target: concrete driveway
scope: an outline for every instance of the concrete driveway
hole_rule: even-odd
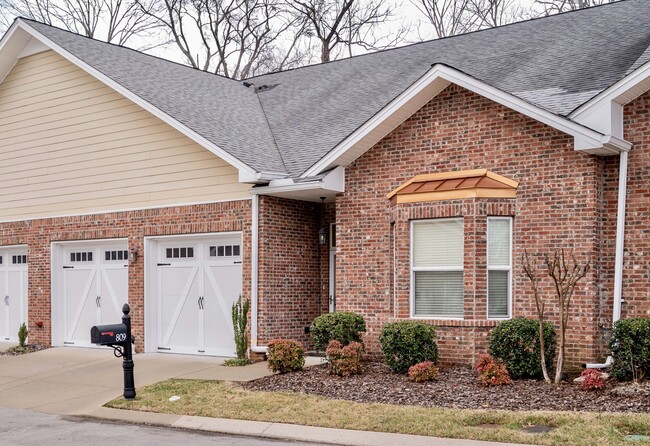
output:
[[[112,349],[70,348],[61,347],[19,356],[0,356],[0,407],[15,409],[27,409],[41,412],[66,415],[79,415],[88,413],[122,394],[123,383],[122,360],[114,357]],[[258,378],[270,374],[264,362],[245,367],[222,367],[223,358],[180,355],[152,354],[135,354],[135,384],[139,387],[172,378],[228,380],[233,381],[244,381]]]

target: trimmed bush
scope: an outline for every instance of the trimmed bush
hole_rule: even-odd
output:
[[[537,320],[518,317],[502,322],[491,331],[489,342],[489,352],[492,357],[503,361],[512,379],[529,378],[542,378],[542,372],[540,358],[539,327]],[[547,370],[551,371],[556,347],[554,326],[547,322],[544,326],[544,339]]]
[[[238,300],[232,305],[231,312],[231,316],[233,324],[237,358],[242,365],[247,361],[242,361],[247,358],[248,348],[248,341],[246,329],[248,320],[248,313],[250,309],[250,300],[246,299],[244,300],[240,294]]]
[[[299,342],[294,340],[274,340],[268,343],[268,349],[267,353],[268,357],[268,369],[274,372],[283,373],[299,370],[303,367],[305,362],[303,345]]]
[[[25,348],[26,344],[26,342],[29,332],[25,323],[22,323],[19,328],[18,334],[19,342],[19,347],[24,348]]]
[[[365,321],[361,315],[351,312],[335,312],[321,315],[314,320],[310,327],[310,334],[314,343],[316,350],[325,352],[331,340],[337,340],[344,346],[352,342],[359,342],[363,345],[361,337],[361,333],[366,331]]]
[[[381,347],[384,357],[384,362],[394,371],[398,373],[406,373],[410,367],[421,362],[430,361],[437,365],[438,355],[438,351],[436,343],[435,327],[421,322],[413,321],[402,321],[386,324],[381,331],[380,338]]]
[[[424,382],[429,381],[436,380],[439,372],[438,369],[433,362],[429,361],[425,361],[414,365],[409,368],[408,372],[409,380],[413,382]]]
[[[614,357],[614,363],[611,373],[617,380],[628,380],[633,379],[639,381],[650,375],[650,319],[646,318],[632,318],[628,319],[620,320],[615,324],[610,342],[610,348]]]
[[[511,383],[511,379],[505,364],[501,360],[493,358],[493,357],[487,354],[480,355],[479,363],[476,365],[476,369],[479,373],[479,379],[484,386],[495,386],[508,385]]]
[[[604,374],[600,370],[594,369],[585,369],[581,374],[582,381],[580,381],[580,387],[584,390],[600,390],[606,387],[606,379]]]
[[[338,340],[331,340],[326,351],[330,373],[344,377],[348,377],[352,375],[361,373],[361,360],[363,345],[358,342],[351,342],[344,347]]]

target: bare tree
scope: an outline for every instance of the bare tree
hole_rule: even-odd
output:
[[[525,11],[520,5],[518,0],[470,0],[468,6],[469,12],[474,18],[470,21],[478,28],[489,28],[496,27],[522,20],[526,17]]]
[[[479,28],[479,18],[472,12],[470,7],[475,3],[480,3],[479,1],[467,0],[411,0],[413,4],[428,20],[433,27],[436,38],[439,38],[451,36],[471,31]]]
[[[2,14],[4,25],[8,24],[13,17],[20,16],[30,18],[51,25],[63,28],[85,36],[102,40],[124,46],[136,36],[147,38],[157,24],[143,12],[155,8],[156,0],[145,0],[145,4],[139,4],[134,0],[5,0],[1,5]]]
[[[142,10],[155,20],[169,35],[170,41],[176,45],[190,65],[201,70],[213,72],[227,77],[241,79],[254,75],[262,71],[271,71],[286,67],[291,61],[291,55],[295,53],[296,41],[300,36],[300,29],[295,18],[290,15],[281,0],[160,0],[163,6],[159,11],[146,11],[146,5],[142,5]]]
[[[395,16],[395,10],[383,0],[288,0],[290,5],[293,9],[296,17],[304,23],[307,36],[313,36],[320,47],[320,62],[327,62],[339,56],[341,47],[346,49],[351,56],[354,47],[359,47],[367,50],[372,49],[381,49],[396,45],[402,40],[406,32],[404,28],[392,33],[392,37],[378,34],[378,27]]]
[[[542,7],[543,15],[549,15],[569,11],[610,3],[617,0],[535,0],[536,4]]]
[[[551,380],[547,370],[546,361],[544,331],[545,301],[539,293],[539,278],[537,273],[537,269],[533,262],[530,258],[527,251],[525,250],[522,256],[522,265],[526,276],[527,276],[531,283],[536,306],[537,316],[539,326],[540,358],[542,371],[545,382],[550,383]]]
[[[544,260],[549,275],[554,283],[559,311],[560,327],[559,348],[554,381],[558,385],[561,381],[564,363],[564,357],[568,319],[571,302],[577,283],[586,276],[591,267],[590,260],[587,260],[582,266],[575,257],[573,250],[566,256],[564,249],[555,251],[552,257],[545,255]]]

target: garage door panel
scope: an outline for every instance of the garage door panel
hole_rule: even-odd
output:
[[[103,268],[101,271],[101,296],[100,303],[101,307],[100,324],[112,324],[121,322],[122,313],[121,308],[128,300],[128,296],[123,293],[128,292],[128,274],[125,273],[125,269],[123,265],[118,265],[117,267]]]
[[[0,249],[0,340],[7,341],[16,342],[18,339],[17,333],[21,324],[26,323],[27,315],[27,250],[18,248]]]
[[[81,268],[64,269],[65,316],[66,340],[69,343],[88,343],[90,330],[92,326],[98,323],[98,317],[99,307],[97,289],[97,269]]]
[[[6,272],[0,268],[0,339],[5,340],[9,340],[10,336],[13,336],[9,328],[9,313],[10,311],[8,295],[8,278]]]
[[[26,271],[8,271],[8,279],[9,291],[8,293],[9,299],[7,299],[9,305],[4,307],[8,310],[8,337],[16,337],[21,324],[25,321],[24,313],[25,311],[23,298],[26,294],[26,289],[27,285],[26,281],[27,273]]]
[[[206,285],[206,295],[204,308],[205,314],[205,344],[206,350],[221,349],[225,351],[221,354],[231,354],[235,353],[235,347],[231,311],[233,303],[237,300],[241,292],[241,280],[236,279],[241,276],[241,268],[236,265],[207,265],[205,269]]]
[[[161,305],[160,306],[160,324],[159,339],[161,339],[161,347],[166,348],[180,347],[185,348],[192,346],[196,347],[198,336],[198,319],[197,312],[200,293],[199,284],[197,278],[199,267],[194,264],[175,264],[171,267],[160,267],[159,276]]]

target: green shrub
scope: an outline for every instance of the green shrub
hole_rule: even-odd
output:
[[[19,345],[21,348],[25,348],[27,338],[29,333],[25,323],[22,323],[19,329],[18,333]]]
[[[231,314],[234,331],[234,337],[236,348],[237,359],[243,360],[247,358],[248,346],[248,342],[246,330],[248,318],[247,317],[250,307],[250,300],[247,299],[243,300],[241,294],[237,301],[232,306]]]
[[[487,354],[482,354],[476,367],[476,369],[479,373],[479,381],[486,386],[498,386],[511,384],[511,379],[505,364],[500,359],[496,359]]]
[[[361,373],[361,360],[363,345],[358,342],[351,342],[344,347],[338,340],[331,340],[326,351],[330,373],[344,377],[348,377],[352,375]]]
[[[614,364],[612,368],[612,376],[619,380],[630,380],[628,379],[642,380],[646,376],[650,375],[650,319],[646,318],[630,318],[632,319],[619,320],[614,326],[610,342],[610,348],[614,357]]]
[[[539,328],[538,321],[521,317],[517,317],[510,320],[504,321],[492,330],[489,341],[489,352],[491,356],[504,362],[509,373],[513,379],[528,378],[542,378],[542,372],[540,358]],[[544,327],[545,356],[547,369],[551,370],[556,347],[555,330],[552,324],[545,322]]]
[[[411,366],[408,370],[408,376],[410,381],[417,382],[423,382],[435,380],[437,379],[439,373],[438,369],[433,362],[429,361],[425,361]]]
[[[427,324],[415,321],[402,321],[386,324],[381,331],[380,338],[381,347],[384,357],[384,362],[394,371],[398,373],[406,373],[410,367],[416,364],[427,361],[431,361],[436,365],[438,358],[438,351],[436,343],[435,327]]]
[[[361,337],[361,333],[366,331],[365,321],[361,315],[351,312],[335,312],[321,315],[314,320],[310,327],[310,333],[317,351],[325,351],[331,340],[338,340],[343,346],[347,345],[351,342],[359,342],[363,344]]]
[[[303,367],[305,362],[303,345],[299,342],[294,340],[274,340],[268,343],[268,349],[267,353],[268,357],[268,367],[272,372],[284,373],[299,370]]]

